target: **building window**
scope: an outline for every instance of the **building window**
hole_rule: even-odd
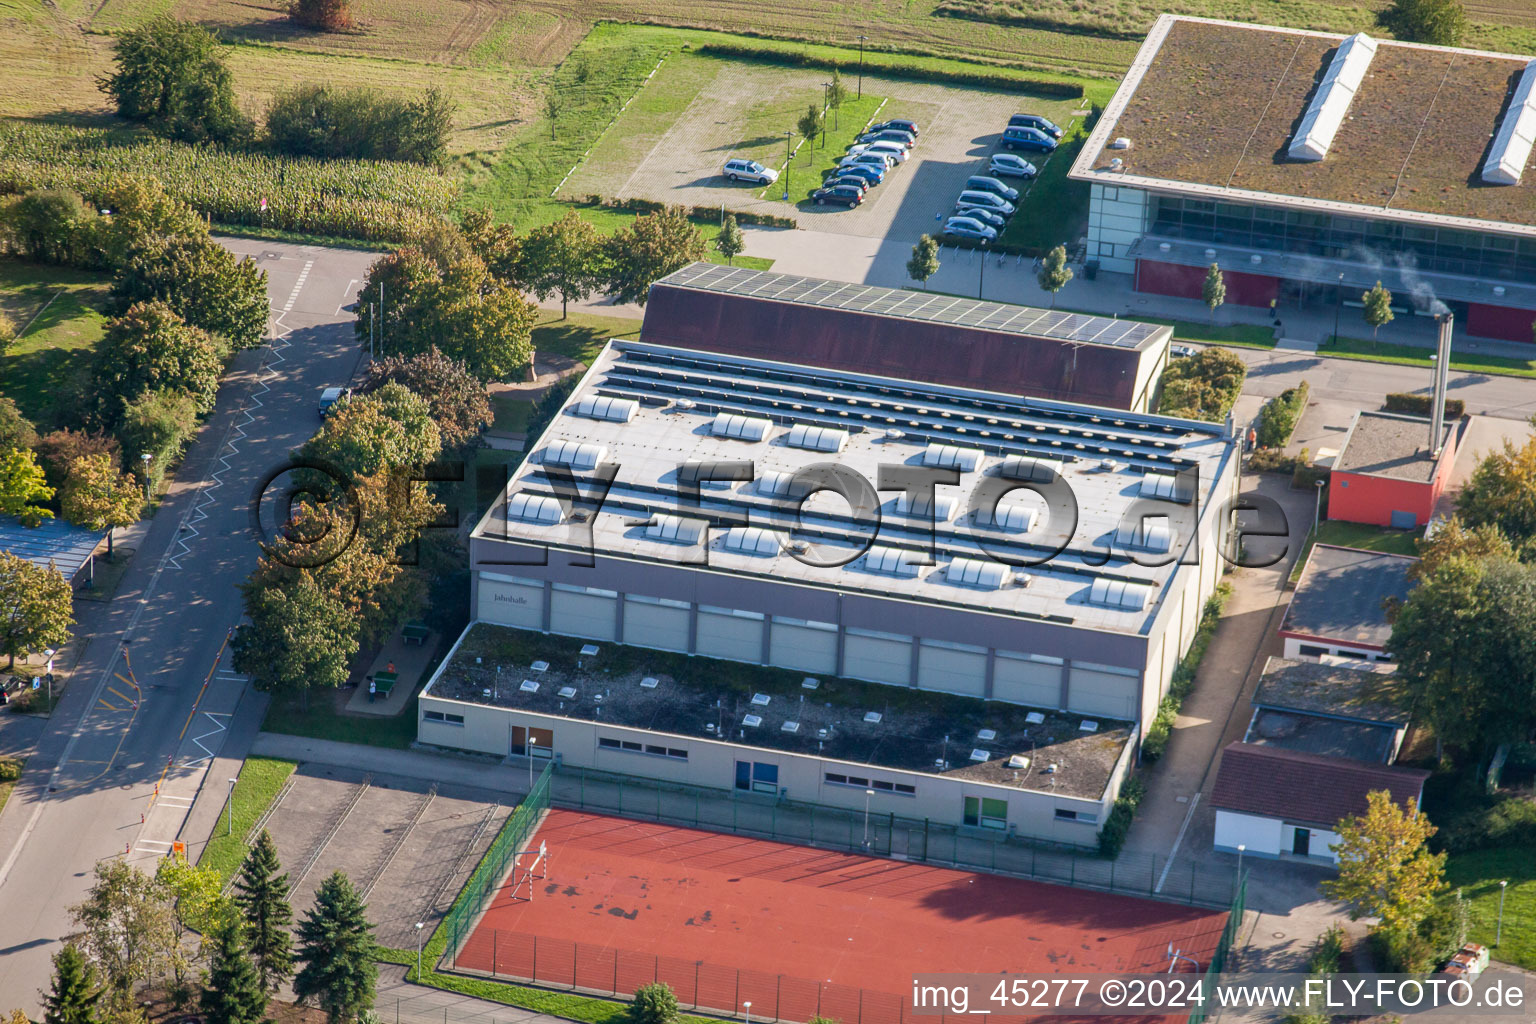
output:
[[[907,796],[915,796],[915,786],[878,779],[872,781],[859,777],[829,772],[824,774],[824,782],[829,785],[843,786],[859,789],[872,789],[878,792]]]
[[[464,716],[460,714],[450,714],[438,711],[427,710],[423,712],[423,717],[425,721],[463,726],[464,722]]]
[[[1070,821],[1080,823],[1097,824],[1097,815],[1093,813],[1057,808],[1054,813],[1055,819],[1061,821]]]
[[[638,753],[684,761],[688,760],[688,751],[684,749],[672,748],[656,744],[644,744],[634,741],[622,740],[611,737],[598,737],[599,748],[617,751]]]
[[[967,825],[1004,831],[1007,827],[1007,801],[993,798],[981,798],[966,796],[963,805],[963,822]]]
[[[735,788],[744,791],[774,794],[778,793],[778,765],[759,762],[736,761]]]
[[[1299,653],[1304,656],[1313,657],[1319,657],[1330,653],[1326,648],[1304,644],[1299,646]]]

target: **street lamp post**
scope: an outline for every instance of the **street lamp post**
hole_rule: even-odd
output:
[[[787,201],[790,197],[790,188],[791,166],[792,161],[791,154],[791,143],[793,135],[793,130],[785,130],[786,140],[786,162],[785,166],[783,199]]]
[[[1332,342],[1336,348],[1340,326],[1340,317],[1342,304],[1344,273],[1340,272],[1338,276],[1338,286],[1337,291],[1335,324]]]
[[[743,1004],[745,1024],[750,1024],[750,1010],[752,1006],[752,1001],[745,1001]]]
[[[1498,916],[1496,932],[1495,948],[1500,945],[1502,933],[1502,917],[1504,906],[1504,902],[1505,892],[1508,884],[1507,880],[1501,880],[1499,884],[1500,886],[1500,892]]]
[[[1242,864],[1243,858],[1246,848],[1246,844],[1238,844],[1237,849],[1238,854],[1237,867],[1236,884],[1240,885],[1242,880]]]
[[[1321,492],[1323,487],[1324,481],[1320,479],[1314,481],[1315,489],[1315,499],[1314,522],[1313,532],[1315,537],[1320,527],[1320,508]]]
[[[978,282],[978,300],[982,298],[987,251],[987,239],[981,239],[979,251],[980,253],[980,264]]]
[[[143,466],[145,497],[146,502],[150,501],[150,462],[152,457],[150,453],[145,452],[141,454],[141,459]]]
[[[229,794],[227,804],[227,835],[232,835],[233,801],[233,797],[235,786],[237,782],[237,778],[229,778]]]
[[[865,794],[866,798],[864,812],[864,824],[863,847],[867,850],[870,846],[869,829],[870,798],[874,795],[874,789],[866,789]]]
[[[422,971],[422,930],[424,926],[424,922],[417,922],[414,927],[416,936],[417,954],[417,978],[419,982]]]
[[[867,37],[864,35],[859,35],[859,58],[858,81],[858,98],[862,99],[862,79],[864,50],[864,44]]]

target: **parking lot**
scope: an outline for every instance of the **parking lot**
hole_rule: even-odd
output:
[[[511,810],[511,800],[502,804],[498,794],[460,787],[438,786],[419,780],[368,774],[320,765],[301,765],[274,805],[266,822],[290,881],[295,915],[301,915],[312,906],[315,888],[335,870],[343,870],[364,894],[379,943],[392,948],[413,948],[416,922],[424,922],[428,935],[449,906]]]
[[[794,217],[801,227],[910,243],[923,233],[937,231],[967,176],[982,172],[1010,115],[1023,111],[1042,114],[1064,126],[1082,114],[1082,100],[1037,98],[952,85],[864,77],[864,93],[887,99],[875,118],[907,117],[921,124],[921,136],[909,159],[896,168],[853,209],[761,198],[761,186],[728,184],[719,172],[726,157],[746,156],[778,170],[784,166],[784,128],[793,128],[793,117],[781,125],[764,121],[764,111],[801,110],[800,98],[819,98],[826,72],[733,62],[684,54],[670,57],[567,181],[559,194],[566,198],[605,197],[640,198],[692,206],[716,206]],[[790,167],[790,195],[802,198],[831,156],[800,149]],[[857,84],[851,75],[843,80],[852,92]],[[783,177],[769,195],[782,192]]]

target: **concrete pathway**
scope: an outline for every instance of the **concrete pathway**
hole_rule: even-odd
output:
[[[375,656],[362,682],[355,688],[346,705],[346,711],[350,713],[391,717],[403,713],[414,696],[417,687],[431,662],[440,638],[439,634],[432,632],[422,644],[405,643],[399,630],[396,630]],[[387,696],[379,696],[370,692],[370,683],[376,673],[394,671],[397,676],[396,684]]]

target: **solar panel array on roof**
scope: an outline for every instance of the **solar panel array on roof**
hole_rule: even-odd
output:
[[[91,556],[103,537],[104,533],[77,527],[61,519],[46,520],[36,527],[25,526],[12,516],[0,516],[0,550],[26,560],[41,568],[47,568],[50,564],[67,579],[73,579]]]
[[[1162,329],[1158,325],[1020,306],[869,285],[844,283],[707,263],[694,263],[664,278],[660,284],[829,308],[978,328],[1005,333],[1135,349]]]

